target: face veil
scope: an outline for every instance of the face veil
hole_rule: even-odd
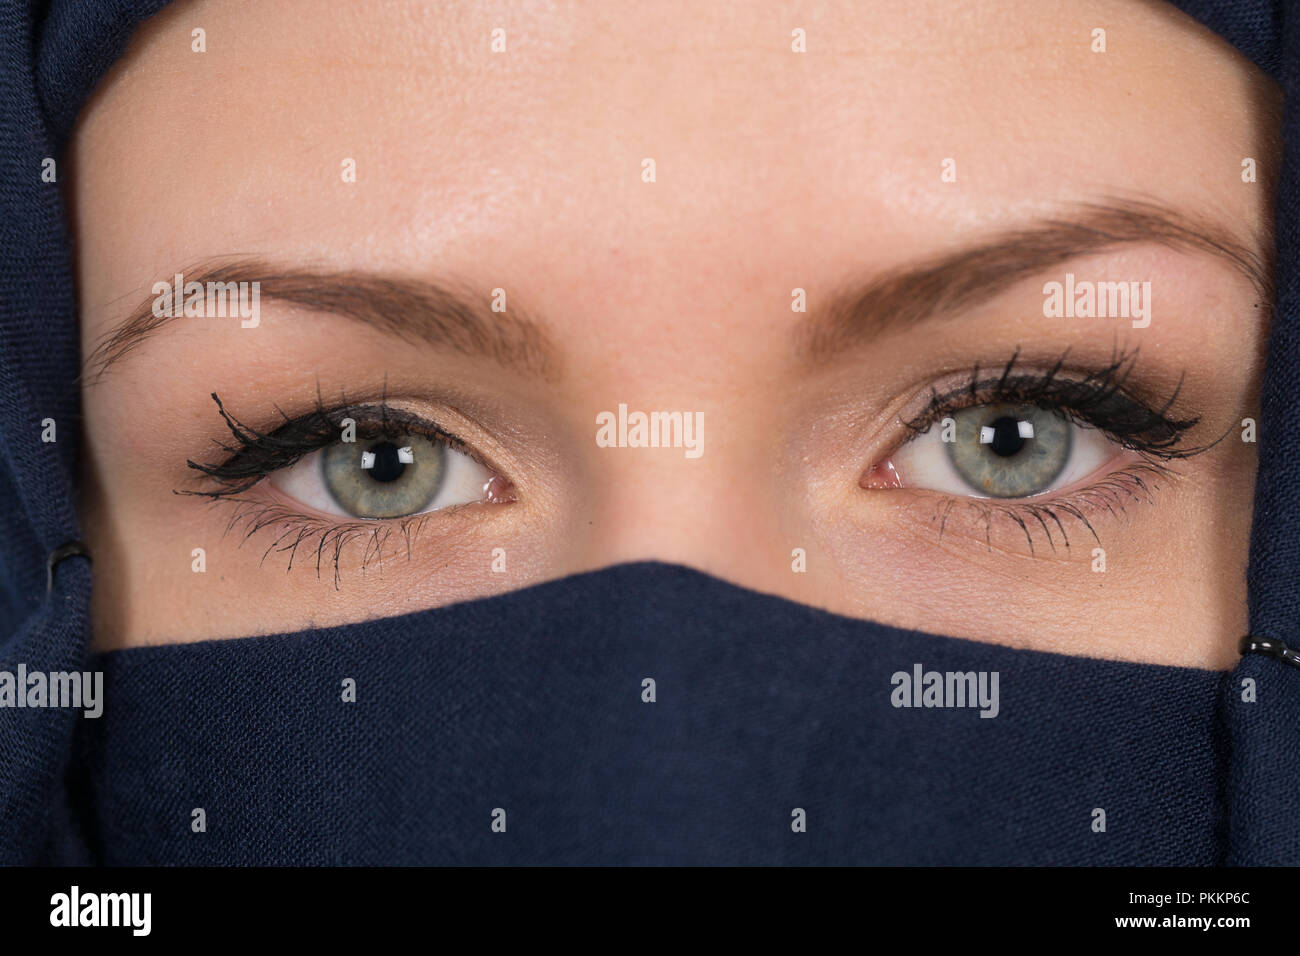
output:
[[[165,4],[0,1],[5,175],[0,180],[5,257],[0,296],[0,672],[103,672],[103,715],[86,720],[78,709],[0,707],[0,862],[45,864],[760,863],[1245,865],[1300,862],[1300,756],[1290,743],[1300,722],[1300,670],[1279,647],[1300,648],[1298,508],[1300,438],[1290,426],[1300,402],[1300,288],[1297,284],[1300,19],[1275,2],[1180,2],[1282,84],[1286,99],[1277,206],[1277,298],[1264,384],[1249,579],[1252,649],[1227,673],[1035,652],[888,627],[765,596],[684,567],[650,562],[621,565],[493,597],[376,621],[271,636],[89,653],[91,564],[80,550],[76,506],[79,346],[69,238],[55,170],[79,110],[138,25]],[[41,440],[48,420],[58,441]]]

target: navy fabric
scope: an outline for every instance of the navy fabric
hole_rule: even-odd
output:
[[[244,640],[134,649],[90,658],[107,679],[104,717],[85,721],[74,711],[0,709],[0,863],[750,862],[1251,864],[1300,862],[1300,670],[1254,655],[1227,674],[1012,650],[836,617],[667,565],[621,566],[497,597],[366,624]],[[0,237],[0,669],[69,670],[86,666],[91,568],[80,556],[62,562],[47,595],[45,556],[79,534],[73,496],[78,424],[76,311],[59,185],[41,181],[42,159],[59,157],[80,108],[136,26],[163,2],[0,1]],[[1297,269],[1300,20],[1282,2],[1180,3],[1275,76],[1287,94],[1278,214],[1278,299],[1264,384],[1249,585],[1252,631],[1299,646],[1300,436],[1289,426],[1300,402],[1300,290]],[[930,669],[999,672],[1001,713],[983,720],[974,709],[897,709],[890,705],[890,676],[917,663]],[[357,703],[341,700],[343,679],[357,680]],[[794,809],[807,811],[807,833],[791,832]],[[191,812],[204,808],[208,832],[192,832]],[[56,421],[58,441],[41,442],[43,420]],[[656,680],[656,702],[642,702],[642,679]],[[506,811],[507,833],[490,829],[494,809]],[[1094,808],[1106,810],[1106,833],[1091,828]],[[1253,680],[1256,702],[1243,701],[1244,682]]]
[[[46,556],[60,544],[79,537],[72,485],[78,442],[79,396],[75,381],[79,366],[79,345],[68,239],[59,184],[41,179],[45,159],[58,159],[69,124],[95,80],[115,59],[132,26],[164,3],[90,4],[64,1],[50,5],[4,0],[0,5],[0,249],[0,539],[0,670],[13,671],[19,662],[44,671],[75,669],[83,662],[88,635],[89,572],[83,559],[72,559],[60,570],[58,591],[46,595]],[[0,709],[0,862],[33,861],[47,829],[48,809],[56,796],[74,723],[72,711]],[[49,88],[37,86],[38,61],[47,56]],[[54,421],[56,442],[41,441],[46,419]],[[46,36],[45,26],[62,23],[58,36]]]
[[[1173,0],[1173,4],[1200,21],[1220,35],[1276,80],[1280,81],[1287,50],[1293,58],[1296,46],[1286,38],[1286,0]]]
[[[677,565],[623,565],[494,598],[382,621],[306,633],[113,652],[91,661],[106,672],[105,717],[81,722],[74,795],[95,858],[111,864],[211,863],[881,863],[1218,863],[1224,753],[1216,709],[1228,674],[1032,653],[881,627],[745,590]],[[975,708],[894,708],[890,675],[924,669],[999,671],[999,714],[983,719]],[[206,811],[207,833],[190,832],[193,808]],[[1091,812],[1106,809],[1107,832],[1093,833]],[[356,703],[342,702],[345,677],[356,681]],[[806,811],[807,832],[790,829],[796,808]],[[496,808],[506,811],[505,834],[489,826]],[[655,702],[642,700],[645,678],[655,680]]]
[[[1276,203],[1276,298],[1261,400],[1259,453],[1248,577],[1251,633],[1300,648],[1300,436],[1293,425],[1300,410],[1300,225],[1300,11],[1291,0],[1179,1],[1178,5],[1227,39],[1280,82],[1285,99],[1282,134],[1283,152]],[[1230,862],[1300,863],[1300,748],[1282,742],[1300,732],[1300,672],[1286,664],[1251,657],[1238,668],[1238,682],[1252,678],[1263,691],[1256,704],[1230,703],[1227,712],[1234,753],[1230,774],[1232,813]]]

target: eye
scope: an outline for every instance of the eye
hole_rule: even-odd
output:
[[[1028,498],[1069,486],[1095,472],[1122,449],[1098,429],[1081,426],[1057,410],[1030,404],[984,403],[956,410],[896,450],[887,460],[874,466],[861,482],[865,488],[911,487],[929,489],[953,495],[1006,499]]]
[[[405,517],[459,505],[489,500],[493,472],[473,458],[447,444],[416,433],[401,433],[347,442],[336,441],[299,459],[295,464],[269,475],[270,484],[304,505],[329,514],[364,519],[379,519]]]

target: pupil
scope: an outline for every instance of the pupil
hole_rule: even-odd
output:
[[[366,471],[374,480],[382,482],[391,482],[397,480],[403,473],[407,466],[398,459],[399,447],[389,442],[382,442],[372,446],[369,450],[375,457],[374,466]]]
[[[1017,419],[1007,416],[1003,416],[992,422],[990,426],[994,431],[993,440],[990,444],[991,450],[996,454],[1002,457],[1010,457],[1020,452],[1026,443],[1026,439],[1022,438],[1019,433],[1019,423]]]

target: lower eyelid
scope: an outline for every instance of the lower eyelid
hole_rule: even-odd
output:
[[[254,560],[284,562],[290,572],[310,564],[321,577],[332,577],[337,589],[346,573],[385,562],[394,556],[409,559],[417,536],[429,535],[431,549],[453,549],[480,528],[480,520],[458,516],[486,504],[497,505],[519,501],[515,484],[480,448],[433,424],[432,417],[407,406],[402,398],[382,399],[380,403],[326,409],[318,403],[317,411],[291,419],[277,408],[285,422],[252,428],[228,410],[215,392],[211,396],[230,436],[221,444],[228,454],[224,462],[207,464],[187,458],[186,466],[196,472],[194,487],[173,489],[175,493],[202,499],[209,507],[220,503],[222,536],[234,539],[237,547],[253,540]],[[338,442],[338,417],[344,416],[357,420],[357,440],[380,439],[389,432],[375,430],[382,425],[396,428],[399,435],[422,436],[451,450],[455,464],[423,510],[374,518],[359,517],[321,500],[303,501],[283,488],[280,476],[297,469],[314,470],[324,449]],[[464,420],[457,430],[475,434],[476,423],[455,411],[446,417],[454,423]],[[481,482],[462,468],[481,469]]]
[[[377,519],[362,519],[316,511],[291,498],[266,479],[237,495],[215,498],[208,503],[232,509],[224,522],[224,535],[234,537],[240,545],[258,538],[253,551],[263,564],[273,559],[284,563],[286,571],[310,573],[332,580],[337,590],[348,572],[411,557],[418,536],[432,534],[431,541],[452,545],[463,539],[467,527],[455,515],[484,509],[489,513],[497,511],[494,503],[476,501],[400,517]],[[516,500],[510,495],[499,498],[502,503]]]
[[[364,518],[322,511],[290,497],[269,479],[249,491],[255,493],[261,490],[265,500],[259,501],[246,493],[244,497],[227,499],[248,505],[264,505],[276,509],[277,520],[283,528],[295,523],[306,525],[369,527],[373,526],[394,525],[418,519],[448,515],[485,505],[487,501],[475,501],[441,507],[404,516],[381,518]]]
[[[922,488],[897,488],[890,495],[899,504],[896,519],[932,531],[939,542],[960,536],[989,551],[1035,556],[1053,554],[1060,559],[1088,560],[1092,547],[1100,544],[1109,524],[1123,519],[1134,508],[1155,503],[1157,495],[1180,476],[1170,464],[1124,449],[1102,469],[1077,482],[1047,494],[1021,499],[998,499],[957,496]]]

